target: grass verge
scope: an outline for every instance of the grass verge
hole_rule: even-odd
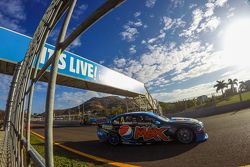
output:
[[[94,164],[87,162],[86,162],[79,156],[65,150],[57,146],[54,146],[54,162],[55,166],[69,167],[84,167],[95,166]],[[44,158],[45,153],[44,144],[44,140],[41,139],[33,134],[31,134],[31,142],[32,146],[36,149],[38,153],[42,155]]]
[[[216,106],[222,106],[226,105],[240,102],[240,98],[239,94],[235,95],[234,95],[225,99],[225,100],[218,102],[217,102]],[[250,100],[250,92],[243,92],[242,95],[242,100],[245,101]]]

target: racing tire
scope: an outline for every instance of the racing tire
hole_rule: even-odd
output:
[[[114,146],[116,146],[120,144],[120,137],[117,135],[110,135],[108,139],[109,144],[110,144]]]
[[[194,138],[194,134],[192,130],[187,128],[183,128],[179,129],[176,133],[176,137],[178,141],[184,144],[191,144],[189,143],[193,142]]]

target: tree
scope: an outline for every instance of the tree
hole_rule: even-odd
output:
[[[240,81],[242,82],[238,82],[240,83],[239,87],[239,91],[240,101],[242,101],[242,93],[241,95],[242,92],[247,90],[247,86],[245,82],[244,81]]]
[[[245,81],[246,87],[246,91],[250,91],[250,80],[246,80],[248,81]]]
[[[218,83],[215,85],[214,84],[214,88],[216,88],[216,92],[218,92],[220,89],[222,94],[224,97],[224,90],[223,92],[224,88],[227,88],[228,87],[227,83],[223,80],[221,81],[217,80],[216,82]]]
[[[233,79],[228,79],[228,83],[231,87],[231,92],[234,93],[235,93],[234,85],[238,85],[238,79],[235,79],[231,80]]]
[[[243,81],[238,82],[240,83],[239,87],[239,91],[242,92],[247,90],[247,86],[245,82]]]

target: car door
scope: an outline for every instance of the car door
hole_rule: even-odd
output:
[[[167,133],[168,128],[164,126],[163,128],[162,126],[162,122],[156,118],[146,114],[141,114],[143,115],[138,115],[137,126],[135,126],[134,135],[134,139],[137,140],[139,141],[137,142],[144,142],[149,143],[163,141],[168,141],[169,139],[170,138],[166,135]]]
[[[134,132],[133,134],[136,124],[137,126],[137,119],[136,115],[130,114],[126,115],[124,115],[120,117],[115,121],[114,119],[113,124],[113,126],[117,127],[117,131],[123,143],[136,143],[136,140],[134,140]]]

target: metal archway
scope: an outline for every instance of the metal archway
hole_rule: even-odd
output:
[[[53,149],[53,117],[54,103],[55,87],[57,78],[58,64],[60,54],[83,32],[86,30],[109,11],[125,0],[109,0],[100,7],[90,16],[84,21],[76,27],[74,31],[65,39],[65,37],[71,16],[77,0],[53,0],[44,15],[37,28],[24,58],[22,62],[18,63],[13,78],[6,107],[4,149],[4,154],[1,155],[1,166],[11,166],[15,167],[30,166],[32,160],[36,166],[47,166],[51,167],[54,166]],[[38,154],[34,148],[30,145],[30,124],[32,104],[35,83],[42,77],[50,65],[50,72],[47,91],[45,113],[46,111],[45,126],[45,158]],[[39,62],[41,58],[41,53],[49,34],[57,23],[63,16],[64,19],[58,38],[54,54],[50,58],[41,70],[38,71]],[[26,134],[26,138],[24,137],[24,133]]]

